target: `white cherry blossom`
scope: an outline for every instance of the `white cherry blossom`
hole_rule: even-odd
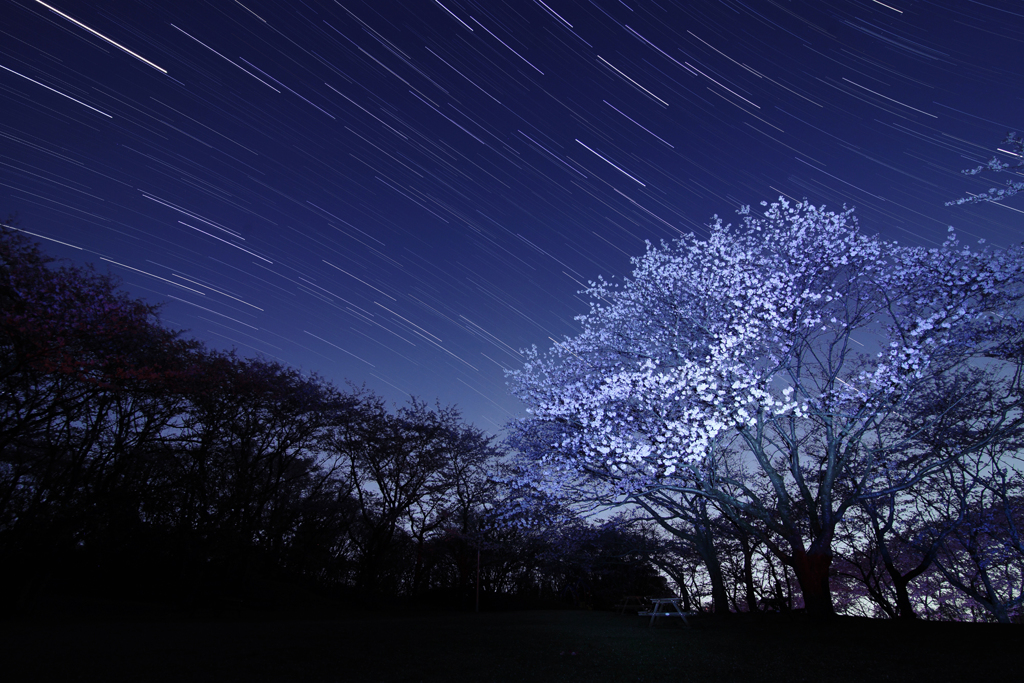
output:
[[[648,245],[647,253],[633,260],[634,274],[618,286],[600,279],[585,290],[592,300],[590,312],[578,318],[583,330],[542,354],[534,347],[520,370],[510,373],[511,390],[527,405],[531,417],[519,426],[549,424],[558,440],[530,446],[518,464],[524,486],[537,486],[548,495],[621,504],[667,487],[712,498],[740,514],[756,515],[792,547],[788,559],[803,582],[820,581],[820,564],[831,562],[830,539],[847,508],[872,491],[871,472],[882,463],[905,468],[901,486],[911,486],[925,470],[943,466],[951,456],[922,453],[919,435],[946,428],[942,410],[923,407],[955,385],[967,370],[999,375],[1018,365],[1022,355],[1020,304],[1024,295],[1024,262],[1020,249],[973,251],[959,245],[953,233],[940,249],[906,247],[861,233],[851,209],[838,212],[781,199],[757,214],[746,207],[736,228],[715,217],[705,239],[690,235],[670,244]],[[743,454],[772,483],[773,501],[759,499],[732,480],[730,492],[714,478],[714,459],[724,448]],[[1010,382],[999,430],[1020,422],[1020,390]],[[920,415],[922,424],[907,425],[910,415]]]

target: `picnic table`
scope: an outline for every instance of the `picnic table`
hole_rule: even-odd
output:
[[[655,620],[659,617],[680,617],[685,625],[689,626],[686,616],[693,613],[684,612],[681,608],[679,604],[682,598],[678,597],[669,597],[665,598],[650,598],[653,607],[648,611],[640,611],[637,616],[651,616],[649,626],[653,626]]]

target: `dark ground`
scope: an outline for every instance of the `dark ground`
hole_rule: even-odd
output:
[[[274,618],[253,614],[182,616],[125,606],[60,614],[41,619],[0,621],[0,675],[7,681],[187,682],[336,681],[588,681],[818,681],[958,681],[1021,680],[1024,626],[917,622],[908,624],[850,618],[815,623],[802,615],[738,615],[728,619],[694,618],[692,629],[667,619],[650,629],[645,618],[597,611],[537,611],[466,613],[348,614],[332,618]]]

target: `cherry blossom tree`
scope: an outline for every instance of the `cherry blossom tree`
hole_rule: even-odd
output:
[[[707,238],[690,235],[634,258],[634,274],[619,287],[603,280],[590,285],[591,311],[579,319],[583,332],[556,344],[547,354],[531,350],[522,369],[509,373],[511,388],[531,413],[512,430],[536,429],[538,424],[558,425],[546,447],[519,453],[520,485],[569,500],[585,489],[587,500],[619,505],[637,503],[667,490],[708,499],[794,569],[809,613],[833,613],[829,581],[836,527],[858,501],[907,489],[970,452],[998,442],[1022,422],[1020,301],[1024,295],[1024,260],[1021,249],[962,249],[952,234],[940,249],[909,248],[861,233],[851,209],[838,212],[781,199],[757,214],[744,207],[738,229],[714,217]],[[966,423],[959,417],[982,379],[994,393],[984,424]],[[935,448],[945,435],[956,433],[956,448]]]
[[[1014,163],[1005,162],[995,156],[987,162],[974,168],[961,171],[964,175],[975,176],[987,171],[995,173],[1008,172],[1019,176],[1024,169],[1024,138],[1013,132],[1008,132],[999,151],[1014,158]],[[988,191],[946,202],[946,206],[985,202],[997,202],[1009,198],[1024,189],[1024,182],[1013,179],[1006,181],[1004,188],[990,188]]]

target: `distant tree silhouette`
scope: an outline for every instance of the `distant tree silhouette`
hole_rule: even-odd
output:
[[[61,557],[91,544],[137,512],[147,493],[145,483],[157,470],[170,428],[183,403],[182,388],[193,371],[191,357],[199,346],[158,325],[156,308],[118,292],[116,282],[91,270],[64,265],[58,267],[23,235],[5,227],[0,235],[0,455],[0,541],[17,586],[32,594],[46,579]]]
[[[358,547],[361,560],[355,584],[366,591],[416,592],[425,588],[429,549],[435,537],[453,532],[468,533],[471,516],[486,496],[486,468],[499,453],[483,433],[462,423],[459,411],[452,406],[431,408],[415,398],[392,414],[378,398],[365,401],[359,419],[341,423],[336,429],[331,445],[344,475],[359,504],[359,524],[353,527],[353,543]],[[393,553],[405,544],[414,559],[410,575],[407,566],[395,572]]]

